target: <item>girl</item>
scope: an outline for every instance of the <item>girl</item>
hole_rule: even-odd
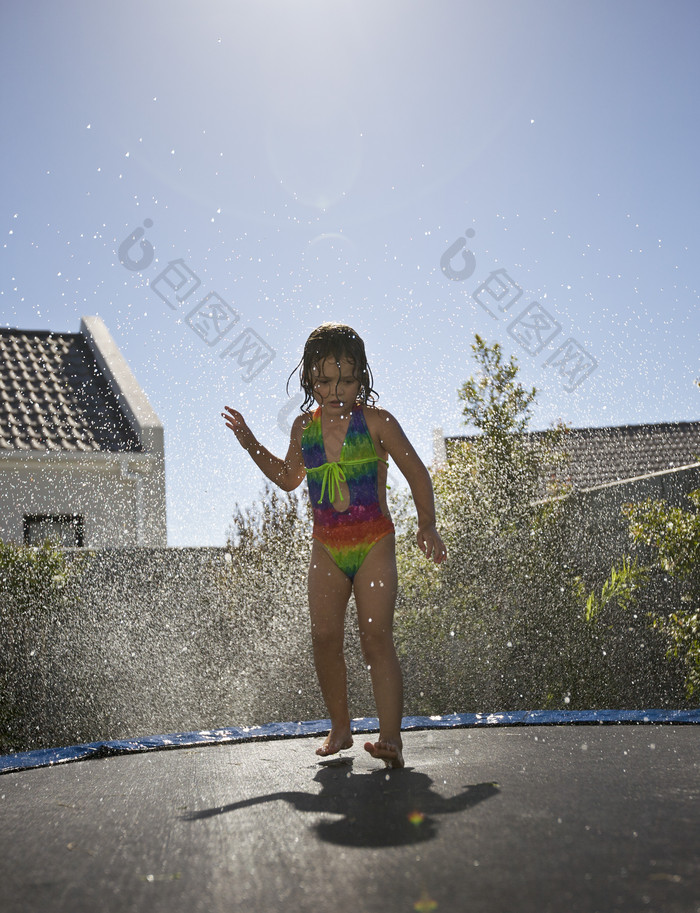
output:
[[[347,698],[346,668],[343,650],[345,613],[352,590],[355,594],[362,651],[370,671],[380,728],[379,739],[363,746],[374,757],[383,760],[388,767],[404,767],[400,730],[403,708],[402,676],[393,641],[393,620],[397,589],[394,527],[386,503],[387,455],[392,457],[410,485],[418,516],[417,542],[427,558],[441,564],[447,552],[435,525],[434,499],[430,476],[394,416],[372,405],[376,397],[362,339],[348,325],[325,323],[311,333],[298,366],[301,385],[305,395],[302,411],[292,425],[289,448],[284,460],[273,455],[258,442],[239,412],[227,406],[222,416],[241,444],[264,474],[286,492],[296,489],[306,476],[314,519],[308,591],[314,661],[323,697],[331,720],[331,731],[316,754],[327,757],[353,745]]]

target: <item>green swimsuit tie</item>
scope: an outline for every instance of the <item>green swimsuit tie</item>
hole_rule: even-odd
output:
[[[322,473],[322,481],[321,494],[318,500],[318,505],[322,503],[327,487],[328,493],[328,497],[331,504],[334,502],[337,494],[342,503],[344,499],[340,486],[340,482],[347,482],[343,466],[353,465],[378,461],[384,462],[388,467],[388,461],[374,456],[352,460],[343,460],[335,462],[327,462],[317,467],[311,467],[307,468],[307,473],[321,471]]]
[[[341,503],[344,499],[340,486],[340,482],[346,482],[346,476],[340,462],[328,462],[317,468],[323,471],[322,482],[321,495],[318,502],[320,504],[323,500],[324,494],[327,486],[329,500],[332,504],[335,501],[336,493],[339,494]]]

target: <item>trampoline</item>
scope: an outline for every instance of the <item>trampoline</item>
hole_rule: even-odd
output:
[[[700,908],[699,711],[601,711],[456,715],[405,719],[406,770],[388,771],[363,751],[360,737],[353,748],[325,761],[315,756],[316,738],[328,729],[327,721],[222,730],[79,746],[0,757],[2,818],[0,869],[6,913],[41,911],[228,911],[490,911],[652,911],[694,913]],[[357,734],[376,731],[376,719],[354,721]]]

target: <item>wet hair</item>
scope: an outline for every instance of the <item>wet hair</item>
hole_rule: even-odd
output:
[[[373,388],[373,377],[367,361],[364,343],[360,336],[349,326],[337,323],[324,323],[312,332],[306,342],[302,358],[291,374],[287,382],[287,392],[289,387],[289,381],[297,370],[301,387],[306,396],[300,410],[308,413],[314,403],[312,371],[329,357],[339,362],[341,358],[346,358],[354,363],[353,376],[361,383],[356,401],[371,405],[379,396]]]

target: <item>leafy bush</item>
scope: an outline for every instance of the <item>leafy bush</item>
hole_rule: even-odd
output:
[[[581,679],[580,649],[590,637],[580,617],[580,584],[561,552],[560,522],[567,500],[543,500],[543,481],[553,476],[564,461],[561,444],[567,429],[562,425],[534,437],[525,435],[536,390],[527,391],[516,380],[518,368],[514,359],[504,362],[499,343],[488,346],[478,335],[472,349],[480,372],[459,389],[465,420],[481,433],[451,447],[446,466],[434,469],[433,480],[439,515],[439,525],[448,550],[448,562],[439,569],[428,565],[409,548],[407,537],[399,541],[402,588],[398,619],[402,655],[421,680],[417,701],[426,713],[469,707],[495,709],[587,702],[587,694]],[[562,492],[551,482],[549,493]]]
[[[566,473],[566,428],[563,424],[536,435],[526,434],[536,390],[525,390],[518,381],[515,359],[505,364],[499,344],[487,345],[478,335],[472,348],[479,372],[459,389],[466,421],[481,433],[451,445],[446,465],[433,470],[440,528],[448,549],[448,561],[438,569],[416,553],[411,535],[398,538],[401,588],[397,616],[399,647],[407,673],[407,703],[428,714],[461,710],[525,709],[535,707],[580,708],[623,707],[678,703],[677,671],[666,662],[660,638],[639,619],[611,605],[593,622],[597,610],[593,601],[586,604],[585,555],[573,551],[567,531],[575,525],[568,489],[557,480]],[[621,578],[611,580],[605,595],[625,600]],[[693,636],[690,617],[683,636]]]
[[[227,594],[232,630],[237,646],[237,672],[250,686],[249,693],[257,695],[249,709],[252,720],[325,718],[326,712],[313,665],[308,608],[307,579],[311,548],[312,514],[306,493],[281,493],[271,482],[266,484],[260,500],[247,510],[236,509],[228,535],[226,568],[220,575],[221,584]],[[363,715],[371,711],[369,676],[362,660],[351,610],[348,614],[346,649],[350,698],[355,715]]]
[[[46,646],[53,626],[60,623],[61,609],[71,598],[68,585],[79,572],[79,563],[67,561],[63,550],[46,540],[39,548],[0,542],[0,749],[5,750],[16,744],[24,744],[33,725],[28,708],[36,705],[36,694],[49,695],[51,688],[51,672],[46,663]]]
[[[4,624],[14,624],[22,615],[48,611],[61,595],[69,579],[71,570],[61,549],[47,540],[39,547],[16,545],[0,541],[0,610]]]
[[[639,504],[626,504],[622,511],[628,518],[630,534],[638,553],[633,557],[626,556],[620,564],[614,565],[599,594],[590,592],[587,602],[587,619],[595,625],[606,608],[616,607],[628,616],[634,608],[646,619],[665,639],[668,659],[682,663],[686,694],[690,700],[700,689],[700,510],[700,488],[688,494],[688,498],[695,507],[694,511],[670,506],[666,501],[649,499]]]

